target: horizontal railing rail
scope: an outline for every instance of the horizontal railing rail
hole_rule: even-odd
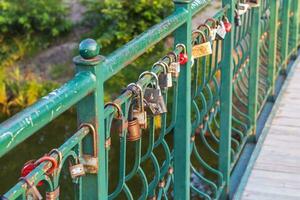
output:
[[[274,101],[276,96],[275,83],[279,76],[288,73],[287,63],[297,54],[299,43],[299,4],[297,0],[277,1],[263,0],[253,3],[241,4],[237,1],[223,0],[221,9],[213,17],[208,19],[195,30],[192,30],[192,17],[209,4],[209,0],[174,0],[175,6],[174,13],[130,42],[106,57],[99,55],[100,48],[94,40],[88,39],[81,42],[79,46],[79,55],[73,59],[77,69],[74,78],[36,103],[0,124],[0,157],[5,155],[29,137],[73,106],[77,108],[78,131],[61,146],[37,160],[26,163],[22,170],[22,176],[18,183],[3,195],[2,199],[40,199],[43,195],[48,199],[58,199],[60,195],[60,179],[67,165],[75,187],[75,196],[79,199],[190,199],[194,198],[207,199],[228,199],[232,175],[247,143],[257,141],[256,129],[258,120],[267,101]],[[174,36],[174,48],[140,76],[136,82],[128,85],[124,91],[113,102],[104,102],[104,83],[111,78],[153,46],[171,34]]]

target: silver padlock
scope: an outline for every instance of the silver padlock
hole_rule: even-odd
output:
[[[215,19],[211,18],[207,19],[205,23],[207,24],[207,23],[211,22],[210,30],[211,28],[210,36],[210,40],[212,44],[215,39],[216,41],[217,30],[218,26],[217,25],[217,21]]]
[[[149,87],[146,88],[144,96],[146,101],[146,105],[150,112],[150,115],[154,116],[159,115],[160,115],[167,112],[167,110],[165,102],[161,93],[161,90],[159,86],[159,82],[158,78],[156,74],[152,72],[145,72],[141,74],[140,79],[144,77],[143,76],[147,75],[151,75],[155,79],[155,83],[153,88],[149,88]]]
[[[160,62],[155,63],[152,68],[157,67],[155,66],[159,66],[163,68],[163,73],[160,73],[158,77],[159,81],[159,84],[161,88],[169,88],[173,86],[172,79],[172,75],[168,70],[168,64],[164,62],[160,61]]]
[[[217,34],[216,32],[217,36],[216,39],[220,40],[224,40],[226,36],[227,33],[225,27],[224,22],[221,20],[219,23],[218,27],[217,28]]]

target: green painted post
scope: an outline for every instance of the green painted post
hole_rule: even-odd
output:
[[[231,164],[231,138],[232,116],[232,94],[233,62],[232,50],[234,49],[234,26],[232,24],[232,29],[230,33],[227,33],[226,37],[223,43],[221,70],[221,78],[220,107],[220,128],[221,134],[220,138],[219,155],[219,169],[223,175],[225,183],[225,187],[223,195],[223,198],[227,198],[229,193]],[[229,9],[227,12],[227,17],[230,22],[234,24],[234,10],[235,6],[234,1],[230,0],[222,0],[223,7],[229,4]]]
[[[252,136],[254,137],[250,137],[251,140],[255,140],[256,123],[257,117],[257,112],[258,90],[259,68],[259,61],[260,43],[261,31],[260,20],[261,16],[260,7],[260,3],[256,6],[252,7],[252,23],[251,27],[250,52],[250,63],[249,61],[250,67],[249,77],[248,84],[249,82],[248,101],[248,113],[250,120],[250,124],[253,130],[252,131]]]
[[[271,88],[270,100],[274,101],[275,89],[276,69],[276,53],[277,43],[278,27],[277,22],[278,24],[278,14],[279,2],[277,1],[270,1],[270,21],[269,42],[268,61],[268,80],[269,88]]]
[[[176,7],[175,12],[184,9],[188,12],[187,21],[175,31],[175,45],[180,43],[185,45],[188,54],[189,62],[185,65],[181,65],[181,70],[178,85],[179,89],[177,98],[177,112],[175,128],[174,139],[174,198],[177,200],[186,200],[190,199],[190,148],[191,126],[191,51],[192,21],[191,2],[193,1],[187,0],[174,0]]]
[[[291,39],[290,37],[291,45],[290,50],[294,52],[293,54],[296,56],[297,54],[298,44],[299,34],[298,36],[299,24],[299,14],[298,16],[299,8],[299,1],[297,0],[293,0],[292,2],[291,9],[293,13],[293,16],[291,22],[290,29]]]
[[[282,66],[282,74],[286,74],[287,61],[288,53],[288,49],[289,31],[289,27],[290,23],[289,19],[290,7],[290,0],[286,0],[282,1],[283,5],[282,18],[282,45],[281,50]]]
[[[107,175],[105,165],[106,167],[105,148],[104,119],[104,95],[103,82],[100,80],[103,80],[103,76],[100,72],[100,65],[103,57],[99,56],[100,47],[98,45],[94,40],[90,39],[86,39],[80,43],[79,48],[80,56],[74,57],[74,63],[76,64],[76,68],[77,72],[86,71],[92,72],[95,76],[96,82],[96,88],[94,92],[90,94],[80,101],[77,105],[78,121],[78,125],[85,123],[89,123],[93,125],[97,134],[97,141],[98,169],[98,174],[88,174],[82,178],[80,185],[80,199],[85,200],[92,200],[96,199],[101,200],[107,199]],[[91,155],[93,152],[93,143],[91,135],[83,141],[82,145],[83,153]]]

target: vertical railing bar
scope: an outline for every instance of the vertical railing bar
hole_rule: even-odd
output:
[[[248,101],[248,112],[250,120],[250,124],[253,129],[251,139],[252,141],[255,140],[256,123],[258,110],[257,106],[258,100],[258,86],[259,72],[259,68],[260,60],[259,62],[260,46],[261,27],[260,20],[261,14],[260,9],[261,7],[259,3],[257,6],[253,6],[252,9],[252,24],[250,34],[251,36],[250,41],[250,54],[249,71],[250,69],[248,84],[249,82]]]
[[[297,31],[299,28],[299,14],[298,16],[299,8],[299,1],[297,0],[293,0],[292,3],[291,9],[293,13],[292,19],[291,30],[289,31],[291,35],[290,42],[291,40],[291,45],[292,45],[290,49],[291,49],[293,57],[297,55],[298,43],[298,37],[299,39],[298,31]]]
[[[270,1],[270,20],[269,41],[268,68],[268,79],[269,89],[271,89],[270,100],[274,101],[275,90],[276,70],[276,56],[278,28],[277,21],[278,23],[278,14],[279,2],[277,1]]]
[[[234,35],[235,29],[233,25],[230,33],[227,33],[226,37],[222,44],[222,52],[221,73],[220,106],[220,130],[221,132],[219,150],[219,170],[223,175],[225,183],[225,187],[221,198],[224,199],[228,197],[229,193],[230,172],[231,166],[231,142],[232,108],[232,93],[233,63],[233,59],[232,52],[234,48],[234,42],[235,40]],[[234,22],[234,7],[235,9],[234,1],[230,0],[223,0],[221,5],[225,6],[226,4],[230,5],[227,13],[227,17],[230,22]]]
[[[107,162],[105,150],[105,131],[104,127],[105,123],[104,118],[104,76],[99,68],[101,62],[105,59],[101,56],[99,56],[100,47],[93,39],[86,39],[80,43],[79,48],[80,56],[75,57],[74,60],[77,72],[84,71],[90,71],[96,76],[96,87],[95,91],[80,101],[77,105],[77,117],[78,125],[86,123],[93,125],[96,136],[95,141],[91,135],[83,140],[82,147],[83,154],[88,154],[93,156],[97,160],[98,164],[96,173],[87,173],[87,175],[81,178],[79,199],[91,199],[106,200],[108,196],[107,176],[108,174],[106,167],[106,162]]]
[[[189,12],[187,22],[177,29],[174,34],[175,38],[175,45],[180,43],[185,45],[187,52],[189,60],[186,65],[181,65],[181,69],[180,76],[178,82],[177,110],[174,138],[174,196],[175,200],[190,199],[190,152],[191,130],[191,64],[192,22],[192,17],[191,2],[193,1],[187,0],[174,0],[176,8],[175,12],[180,9],[184,8]]]
[[[282,11],[282,36],[281,40],[282,45],[281,46],[281,56],[282,60],[281,73],[285,75],[286,75],[287,60],[288,54],[288,48],[289,30],[290,22],[289,22],[290,4],[291,1],[289,0],[286,0],[282,1],[283,6]]]

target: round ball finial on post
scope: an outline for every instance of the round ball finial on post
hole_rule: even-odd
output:
[[[81,57],[88,60],[88,59],[92,59],[99,55],[100,51],[100,47],[95,40],[89,38],[84,40],[79,44],[79,53]]]

